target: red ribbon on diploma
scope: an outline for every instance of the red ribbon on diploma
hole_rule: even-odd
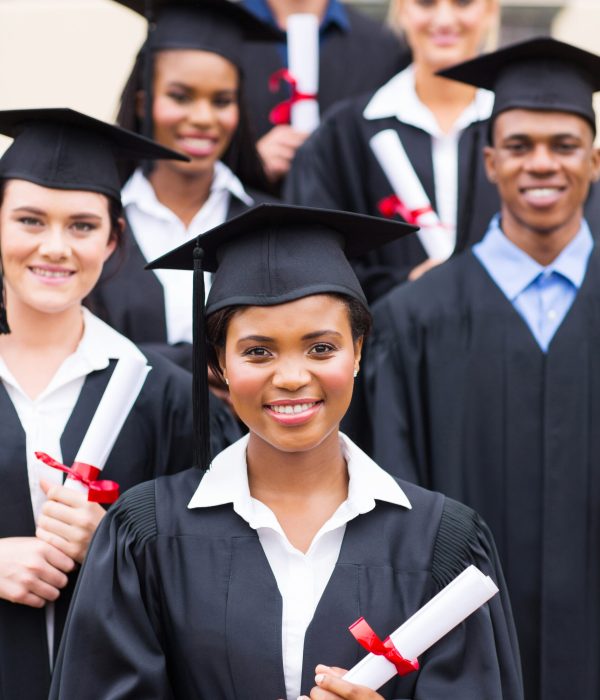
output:
[[[271,92],[276,92],[279,88],[282,81],[287,83],[290,87],[292,97],[277,104],[269,113],[269,119],[274,125],[291,124],[291,110],[293,105],[303,100],[313,100],[317,99],[317,95],[300,92],[297,87],[297,80],[288,69],[283,68],[274,72],[269,79],[269,88]]]
[[[42,452],[35,452],[36,458],[51,467],[66,473],[72,478],[84,484],[88,489],[88,501],[109,504],[115,502],[119,496],[119,487],[118,483],[108,480],[97,480],[96,477],[100,474],[100,470],[94,466],[79,462],[75,462],[72,467],[68,467],[55,460],[47,454]]]
[[[383,641],[380,639],[363,617],[361,617],[349,627],[350,632],[361,645],[368,651],[376,655],[385,657],[389,661],[395,666],[398,675],[403,676],[419,669],[419,664],[416,659],[412,660],[405,659],[397,650],[389,636]]]
[[[394,194],[380,200],[378,204],[378,208],[383,217],[391,218],[398,213],[408,224],[418,225],[418,220],[422,215],[434,212],[433,208],[429,205],[422,208],[411,210]]]

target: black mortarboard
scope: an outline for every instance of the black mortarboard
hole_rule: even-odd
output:
[[[440,71],[439,75],[479,87],[495,91],[495,102],[492,114],[492,120],[500,113],[510,109],[520,109],[567,112],[579,115],[590,123],[595,133],[596,126],[592,98],[595,91],[600,90],[600,56],[548,37],[542,37],[515,44]]]
[[[157,51],[179,49],[202,50],[218,54],[233,63],[241,72],[243,41],[274,41],[283,39],[283,32],[261,21],[238,3],[227,0],[115,0],[120,4],[146,17],[148,21],[148,36],[141,50],[144,62],[143,75],[144,90],[148,103],[152,103],[153,65],[152,54]],[[144,134],[152,136],[151,110],[147,110],[144,122]]]
[[[52,109],[0,110],[0,133],[13,138],[13,142],[0,159],[0,180],[17,179],[26,180],[48,188],[91,191],[101,193],[119,200],[121,185],[116,162],[118,158],[172,159],[189,160],[184,156],[165,148],[143,137],[69,109]],[[9,333],[3,294],[2,278],[0,273],[0,333]]]
[[[101,193],[119,200],[121,187],[116,161],[121,158],[166,159],[188,160],[188,158],[141,136],[70,109],[50,108],[0,111],[0,133],[15,139],[0,160],[0,179],[23,179],[48,188],[92,191]]]
[[[205,469],[209,464],[205,334],[203,317],[225,307],[236,305],[270,306],[296,300],[309,295],[325,293],[343,294],[356,299],[368,309],[365,296],[348,260],[417,230],[414,226],[395,221],[345,212],[274,204],[261,204],[168,253],[147,265],[148,269],[194,269],[194,395],[196,435],[204,443],[197,445],[197,463]],[[204,290],[202,270],[215,272],[204,312]]]

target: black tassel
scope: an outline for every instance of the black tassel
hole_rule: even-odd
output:
[[[0,334],[10,334],[10,328],[8,324],[6,307],[5,300],[5,292],[2,275],[0,272]]]
[[[204,470],[208,470],[211,461],[210,444],[209,395],[206,330],[204,316],[205,302],[205,295],[204,274],[202,268],[203,251],[198,240],[193,252],[194,263],[193,280],[193,356],[192,360],[193,382],[193,414],[194,436],[194,464]]]

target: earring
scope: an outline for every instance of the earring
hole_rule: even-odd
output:
[[[355,378],[357,377],[359,373],[359,369],[358,368],[354,370],[353,377]]]
[[[229,380],[225,377],[224,376],[224,381],[227,386],[229,386]]]

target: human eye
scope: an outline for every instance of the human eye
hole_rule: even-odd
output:
[[[94,223],[90,222],[83,221],[79,221],[72,224],[72,229],[77,233],[88,233],[97,229],[98,225]]]
[[[237,104],[237,96],[234,94],[217,94],[213,99],[213,103],[215,107],[222,109],[228,107],[233,104]]]
[[[272,356],[271,352],[267,348],[263,346],[254,346],[246,349],[242,352],[242,356],[260,360],[267,359]]]
[[[527,143],[523,141],[509,141],[504,144],[504,150],[508,151],[512,155],[523,155],[530,149]]]
[[[314,355],[323,356],[327,356],[336,351],[337,349],[333,344],[324,342],[320,342],[313,345],[309,350],[309,354]]]
[[[555,152],[562,154],[570,154],[575,152],[579,147],[579,143],[572,141],[560,141],[553,145]]]
[[[184,104],[190,101],[190,96],[186,91],[180,90],[169,90],[167,93],[167,97],[178,104]]]
[[[22,215],[17,218],[17,221],[27,228],[40,228],[43,224],[42,220],[36,217],[28,215]]]

